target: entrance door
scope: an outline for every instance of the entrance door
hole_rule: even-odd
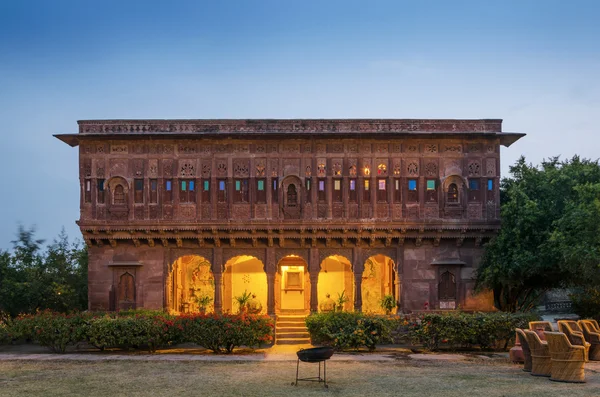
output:
[[[286,257],[281,260],[279,265],[280,281],[280,308],[282,312],[288,311],[303,312],[307,310],[307,301],[309,297],[308,289],[306,284],[310,282],[308,276],[306,263],[301,258],[295,257]]]

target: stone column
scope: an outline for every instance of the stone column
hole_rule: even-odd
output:
[[[215,248],[213,251],[213,273],[215,285],[214,302],[214,308],[216,313],[222,313],[223,303],[222,299],[223,293],[223,278],[222,280],[223,267],[222,260],[223,262],[222,248]]]
[[[317,248],[311,248],[309,256],[309,274],[311,286],[310,307],[310,312],[318,312],[318,279],[320,267],[319,258],[319,253]]]
[[[275,315],[275,274],[267,273],[268,294],[267,299],[267,314],[270,316],[274,317]]]
[[[354,309],[357,313],[362,311],[362,291],[361,287],[362,283],[362,275],[364,268],[364,264],[360,262],[362,257],[360,248],[355,247],[353,250],[353,267],[355,287],[354,304]]]

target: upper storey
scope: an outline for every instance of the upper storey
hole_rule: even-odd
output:
[[[158,226],[207,228],[280,227],[318,228],[371,226],[388,230],[413,226],[420,230],[425,224],[437,231],[447,227],[462,230],[465,225],[498,225],[499,211],[500,145],[510,145],[525,134],[502,132],[500,120],[126,120],[80,121],[78,134],[56,135],[71,146],[80,146],[81,226],[136,227],[148,230]]]

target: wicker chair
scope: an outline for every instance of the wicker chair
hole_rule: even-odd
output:
[[[524,362],[523,371],[528,372],[532,372],[532,360],[531,353],[528,342],[527,337],[524,331],[520,328],[516,328],[515,330],[518,337],[520,341],[523,354],[524,358]]]
[[[563,327],[566,325],[570,327],[572,331],[578,332],[582,333],[582,330],[577,321],[573,320],[560,320],[556,323],[558,323],[558,327],[560,332],[564,332],[565,331],[560,331],[561,327],[561,323]]]
[[[551,376],[551,357],[549,351],[547,341],[542,341],[536,332],[529,330],[524,330],[531,354],[532,364],[531,375],[536,376]]]
[[[584,366],[585,360],[585,347],[571,344],[566,335],[560,332],[547,332],[546,330],[545,334],[551,358],[551,380],[556,381],[575,383],[581,383],[585,382]]]
[[[571,344],[576,345],[585,346],[585,360],[587,363],[589,355],[590,343],[586,342],[583,334],[580,330],[579,326],[576,322],[572,321],[567,321],[560,320],[558,323],[559,332],[564,333],[567,337]],[[575,330],[572,323],[575,323]]]
[[[532,321],[530,322],[529,323],[529,329],[533,331],[534,331],[538,329],[543,329],[544,331],[548,331],[553,332],[554,330],[551,322],[549,321]]]
[[[579,323],[583,331],[583,335],[585,339],[590,345],[588,354],[589,360],[600,361],[600,332],[595,327],[592,321],[588,320],[580,320]]]
[[[587,321],[590,322],[595,328],[597,330],[595,331],[600,333],[600,327],[597,320],[593,319],[586,319],[583,321]]]

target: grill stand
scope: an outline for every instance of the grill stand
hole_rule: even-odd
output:
[[[292,384],[293,386],[297,386],[299,381],[316,382],[320,383],[323,382],[325,388],[328,388],[326,377],[326,360],[304,361],[311,363],[319,363],[319,371],[317,377],[298,378],[299,372],[299,364],[301,360],[298,358],[297,363],[296,380]],[[323,362],[323,378],[321,378],[321,362]]]

